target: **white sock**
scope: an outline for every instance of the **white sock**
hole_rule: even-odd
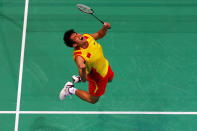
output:
[[[71,94],[75,94],[76,88],[72,87],[70,89],[69,87],[69,91]]]

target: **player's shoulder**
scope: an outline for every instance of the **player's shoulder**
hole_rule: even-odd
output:
[[[76,58],[80,56],[83,57],[83,51],[79,50],[74,50],[73,53],[73,59],[76,60]]]
[[[94,39],[91,34],[85,33],[84,32],[83,37],[86,39]]]
[[[73,54],[74,56],[78,55],[82,55],[82,51],[78,50],[76,51],[74,51]]]
[[[73,53],[73,55],[78,55],[82,54],[82,52],[80,48],[81,47],[76,47],[78,48],[74,48]]]

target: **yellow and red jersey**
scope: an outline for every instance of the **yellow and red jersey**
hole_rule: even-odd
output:
[[[108,60],[104,57],[101,45],[96,42],[96,41],[91,35],[87,34],[83,34],[83,36],[86,40],[87,38],[88,46],[88,47],[84,49],[85,48],[79,48],[74,50],[74,51],[73,55],[74,61],[76,56],[81,56],[85,61],[86,66],[86,70],[87,74],[91,74],[90,73],[93,75],[96,74],[102,77],[103,78],[107,75],[108,71],[108,68],[109,64]]]

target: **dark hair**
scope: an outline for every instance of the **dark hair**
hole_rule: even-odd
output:
[[[73,47],[74,40],[73,42],[70,38],[70,36],[73,34],[71,33],[75,33],[75,32],[72,28],[71,30],[66,31],[64,35],[64,41],[65,45],[67,45],[69,47]]]

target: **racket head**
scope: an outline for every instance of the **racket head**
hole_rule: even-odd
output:
[[[92,9],[89,7],[83,4],[78,4],[76,5],[79,10],[85,13],[89,14],[93,14],[94,13],[93,9]]]

